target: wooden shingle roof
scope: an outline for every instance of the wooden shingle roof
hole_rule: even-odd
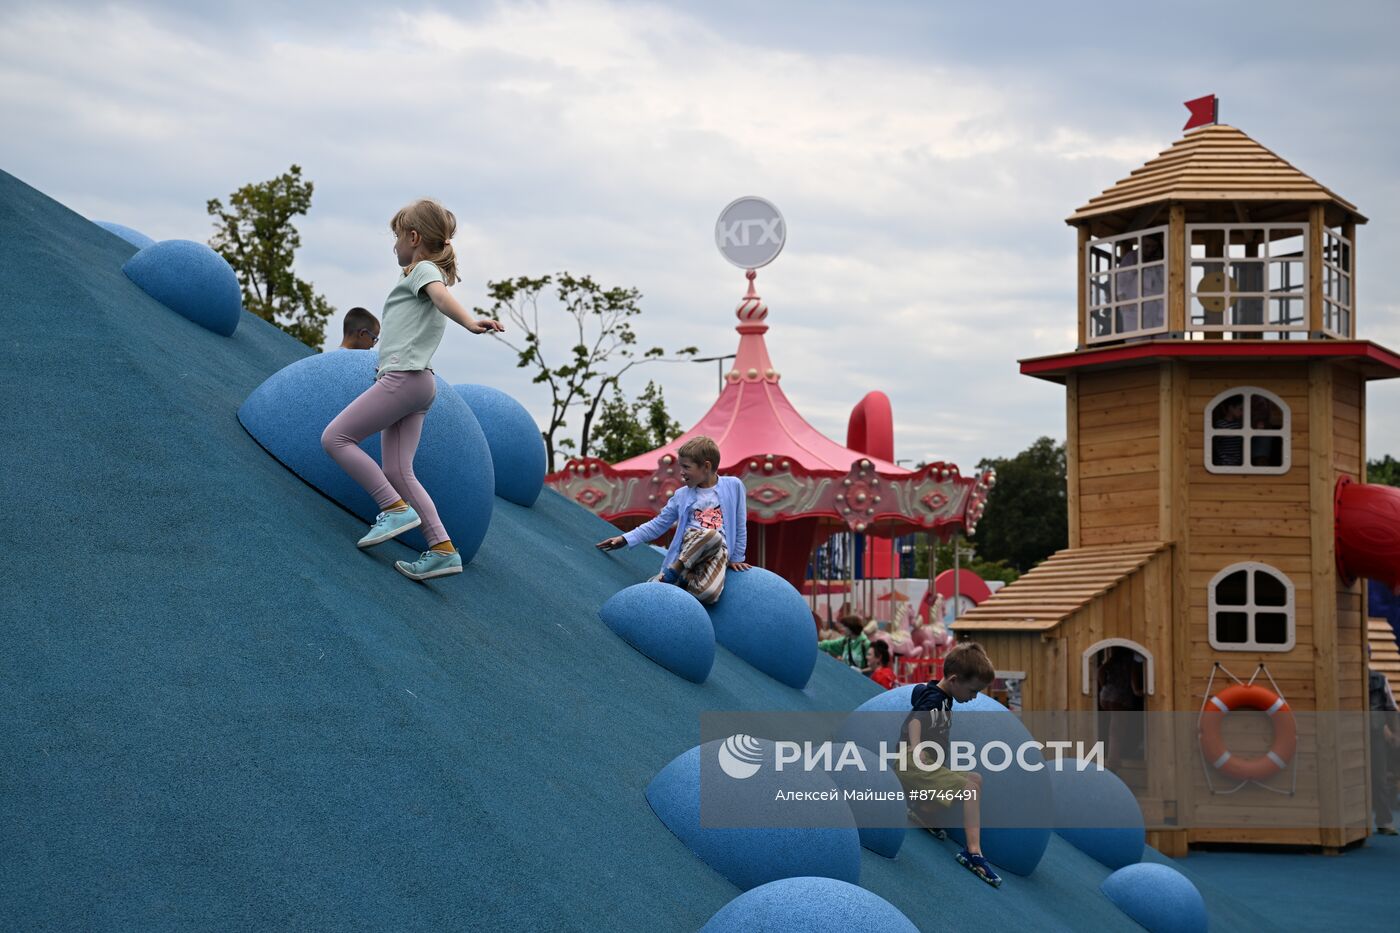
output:
[[[1067,549],[1057,552],[1016,581],[997,591],[990,599],[959,617],[952,626],[956,632],[997,630],[1002,631],[1047,631],[1143,567],[1157,554],[1170,546],[1162,541],[1144,543]]]
[[[1366,218],[1351,204],[1239,130],[1228,125],[1213,125],[1193,130],[1150,161],[1078,209],[1066,222],[1074,225],[1091,218],[1170,201],[1318,201],[1335,203],[1364,223]]]
[[[1380,671],[1386,674],[1394,691],[1400,691],[1400,649],[1397,645],[1395,634],[1387,620],[1378,618],[1371,618],[1367,620],[1368,630],[1368,642],[1371,648],[1370,665],[1371,669]]]

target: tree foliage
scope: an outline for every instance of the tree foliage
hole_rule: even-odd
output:
[[[615,382],[611,396],[603,402],[592,437],[593,455],[611,463],[622,461],[665,445],[682,433],[681,424],[671,417],[666,407],[662,388],[649,379],[645,389],[636,400],[629,403]]]
[[[292,165],[288,172],[268,181],[246,184],[230,195],[227,208],[218,197],[207,201],[207,213],[216,219],[216,230],[208,244],[232,266],[240,282],[244,307],[317,350],[325,340],[325,327],[335,309],[307,282],[295,276],[292,266],[301,238],[292,220],[309,212],[314,185],[302,178],[300,166]]]
[[[1393,486],[1400,486],[1400,461],[1395,460],[1391,455],[1387,454],[1381,460],[1368,460],[1366,478],[1369,483]]]
[[[969,557],[967,553],[969,549],[967,542],[963,542],[964,553],[959,565],[963,569],[968,570],[985,580],[998,580],[1009,584],[1019,578],[1019,572],[1005,560],[990,561],[975,552]],[[929,551],[925,535],[918,535],[914,544],[914,578],[928,578],[929,568],[928,563]],[[937,573],[954,569],[953,541],[936,541],[934,548]]]
[[[535,370],[534,383],[546,385],[551,392],[551,410],[542,435],[546,445],[549,471],[557,470],[557,453],[580,456],[596,454],[594,433],[600,410],[624,374],[638,364],[668,358],[661,346],[639,351],[631,320],[641,313],[639,290],[627,287],[604,288],[590,277],[563,272],[537,277],[525,276],[487,283],[489,307],[474,309],[478,315],[511,321],[513,332],[524,336],[516,340],[494,335],[517,353],[517,367]],[[542,323],[540,303],[552,286],[554,300],[567,318],[560,326],[547,316]],[[546,353],[545,330],[566,332],[567,349],[558,350],[555,343]],[[580,416],[577,440],[562,435],[574,413]],[[677,351],[676,356],[691,356],[698,352],[693,346]]]
[[[1067,547],[1068,539],[1065,450],[1063,445],[1043,436],[1014,457],[987,459],[978,464],[979,471],[990,467],[996,470],[997,481],[988,498],[986,508],[972,540],[981,559],[992,562],[1004,561],[1022,574],[1056,551]]]

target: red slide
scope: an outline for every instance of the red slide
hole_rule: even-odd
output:
[[[1335,532],[1337,569],[1344,583],[1348,585],[1359,577],[1380,581],[1394,592],[1400,582],[1400,488],[1358,483],[1343,476],[1338,482],[1335,492]]]

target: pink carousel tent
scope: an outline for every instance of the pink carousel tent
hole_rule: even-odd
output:
[[[767,307],[754,291],[754,272],[749,272],[749,292],[737,307],[739,348],[718,400],[699,422],[669,445],[612,465],[596,458],[575,459],[546,479],[549,486],[622,527],[632,527],[655,515],[680,483],[676,451],[690,437],[707,434],[721,447],[720,473],[741,477],[748,489],[749,561],[768,568],[800,587],[812,549],[832,533],[846,529],[886,537],[923,530],[944,537],[956,531],[972,532],[995,478],[992,472],[966,479],[955,465],[938,462],[912,472],[893,463],[893,429],[888,399],[880,392],[869,393],[852,414],[845,447],[810,426],[785,394],[765,344]]]

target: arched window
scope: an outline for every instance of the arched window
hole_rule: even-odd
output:
[[[1262,563],[1243,562],[1226,567],[1210,581],[1208,595],[1209,640],[1212,647],[1219,650],[1288,651],[1295,646],[1295,605],[1293,584],[1284,574]]]
[[[1291,468],[1291,409],[1277,395],[1262,388],[1244,386],[1228,389],[1211,400],[1205,408],[1205,466],[1209,472],[1231,474],[1284,474]]]
[[[1111,637],[1096,642],[1083,651],[1081,657],[1081,692],[1086,695],[1091,695],[1091,687],[1095,686],[1094,674],[1096,667],[1091,668],[1091,662],[1096,662],[1100,652],[1111,647],[1123,647],[1142,658],[1144,665],[1144,691],[1147,696],[1155,695],[1155,664],[1153,654],[1139,643],[1125,638]]]

